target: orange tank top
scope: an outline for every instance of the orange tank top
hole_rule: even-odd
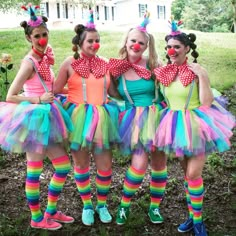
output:
[[[83,78],[76,72],[72,74],[72,75],[68,80],[67,85],[68,83],[68,101],[77,104],[81,104],[86,103],[96,105],[101,105],[108,102],[107,93],[107,91],[110,85],[110,76],[108,72],[104,75],[104,77],[99,78],[95,78],[93,74],[91,72],[89,77],[87,78]]]

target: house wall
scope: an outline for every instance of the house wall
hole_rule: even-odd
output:
[[[164,31],[167,27],[167,22],[170,17],[171,13],[171,3],[173,0],[116,0],[106,0],[102,1],[96,1],[97,5],[94,9],[94,14],[95,24],[99,25],[116,26],[122,26],[129,25],[133,26],[142,22],[144,14],[140,15],[139,4],[147,4],[147,9],[150,13],[150,23],[147,27],[160,31]],[[42,0],[41,3],[41,8],[49,20],[47,25],[54,28],[59,27],[70,27],[73,25],[80,23],[85,24],[88,17],[88,9],[82,9],[81,4],[79,4],[79,0]],[[1,13],[1,19],[0,24],[0,28],[7,28],[18,27],[21,20],[22,22],[22,13],[19,17],[17,14],[5,15]],[[158,6],[165,6],[166,15],[165,19],[158,19]],[[96,9],[98,9],[99,15],[97,15]],[[67,11],[66,8],[66,1],[67,3]],[[27,20],[27,16],[25,16],[26,21]],[[58,8],[58,3],[59,5],[59,11]]]

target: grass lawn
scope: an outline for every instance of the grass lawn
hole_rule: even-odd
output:
[[[236,34],[228,33],[210,33],[194,32],[197,36],[197,50],[199,54],[198,62],[207,69],[212,86],[222,92],[222,91],[231,87],[236,83]],[[12,55],[12,61],[14,65],[13,69],[8,74],[8,79],[13,80],[19,68],[21,61],[24,56],[30,49],[30,44],[25,40],[23,29],[17,29],[13,30],[0,30],[0,53],[8,53]],[[53,48],[55,53],[56,61],[54,67],[55,74],[57,75],[61,63],[66,57],[73,54],[71,41],[74,35],[73,30],[50,30],[50,37],[49,41]],[[108,58],[113,57],[117,57],[118,51],[123,41],[124,36],[124,32],[118,32],[100,31],[101,39],[101,46],[98,55]],[[156,48],[160,59],[165,62],[165,49],[164,51],[165,43],[164,41],[165,33],[154,33]],[[5,74],[1,74],[0,84],[1,94],[5,94],[5,87],[3,83]],[[191,61],[191,57],[189,54],[189,58]]]

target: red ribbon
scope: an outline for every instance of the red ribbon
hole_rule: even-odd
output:
[[[74,70],[81,76],[85,78],[88,78],[91,72],[94,76],[96,77],[94,78],[99,78],[103,77],[106,73],[107,71],[107,67],[108,63],[103,59],[94,56],[89,58],[89,57],[84,56],[74,61],[71,65]]]
[[[50,81],[51,79],[51,72],[50,65],[54,65],[54,56],[53,51],[51,47],[47,47],[46,52],[45,52],[41,61],[39,64],[38,70],[40,74],[45,81]]]
[[[174,81],[177,76],[178,75],[182,84],[185,86],[186,86],[192,82],[196,77],[196,76],[188,67],[186,61],[185,63],[179,66],[178,66],[175,64],[171,64],[161,67],[154,69],[154,72],[157,78],[163,85],[168,87],[170,85],[172,81]]]
[[[117,77],[121,75],[127,71],[131,68],[142,78],[147,79],[147,80],[151,78],[151,71],[142,66],[135,64],[133,64],[126,59],[119,59],[111,58],[109,61],[108,68],[113,77]]]

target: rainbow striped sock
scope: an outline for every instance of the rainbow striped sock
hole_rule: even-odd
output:
[[[90,176],[89,167],[85,169],[79,169],[79,168],[75,166],[74,169],[74,173],[76,184],[82,200],[83,201],[84,209],[93,209],[93,206],[91,200],[91,193]]]
[[[191,203],[193,210],[193,218],[194,224],[201,223],[202,221],[202,213],[203,199],[204,191],[203,180],[201,176],[199,179],[193,180],[188,180],[188,187]]]
[[[188,182],[187,177],[185,177],[184,182],[184,189],[185,191],[187,204],[189,213],[189,218],[193,219],[193,211],[192,207],[189,193],[188,188]]]
[[[28,159],[27,164],[27,168],[26,183],[25,188],[26,196],[29,207],[31,211],[32,219],[33,221],[38,222],[42,221],[43,217],[43,215],[40,209],[39,198],[40,195],[39,190],[40,183],[39,182],[39,178],[43,168],[43,161],[29,161]]]
[[[131,199],[141,184],[145,174],[145,170],[138,170],[131,166],[128,170],[127,170],[123,187],[123,191],[121,203],[121,207],[129,207]]]
[[[97,207],[100,208],[105,206],[106,204],[107,197],[110,187],[111,184],[112,170],[105,171],[99,170],[97,170],[96,182],[97,192]]]
[[[70,160],[69,160],[68,156],[62,156],[52,160],[52,163],[55,169],[55,171],[53,176],[51,179],[48,190],[48,202],[46,210],[46,213],[52,215],[56,214],[57,210],[57,202],[62,189],[64,184],[66,180],[67,175],[69,172],[71,168]]]
[[[150,190],[151,200],[150,207],[151,209],[158,208],[159,208],[160,204],[161,200],[162,202],[163,194],[164,196],[167,180],[167,168],[166,166],[163,170],[159,170],[157,171],[152,169],[151,174]]]

